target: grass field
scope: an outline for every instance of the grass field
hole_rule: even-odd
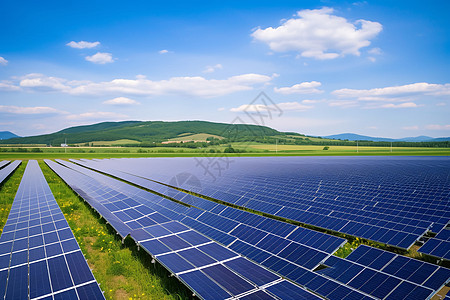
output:
[[[38,148],[34,147],[21,147],[21,152],[10,152],[13,148],[5,147],[0,148],[0,159],[52,159],[59,158],[63,159],[72,158],[107,158],[130,157],[169,157],[174,156],[181,157],[230,155],[231,156],[327,156],[386,155],[431,155],[450,156],[450,148],[400,147],[393,147],[391,152],[391,147],[380,147],[330,146],[328,150],[323,150],[324,146],[310,145],[283,145],[248,143],[233,143],[232,147],[239,150],[244,153],[232,154],[223,154],[228,145],[213,146],[199,149],[171,147],[153,147],[149,148],[133,147],[45,147]],[[215,152],[211,154],[211,149]],[[17,147],[13,149],[17,151]]]
[[[188,140],[203,141],[203,142],[207,140],[207,138],[212,137],[219,139],[223,139],[223,137],[211,134],[199,133],[201,134],[183,134],[176,138],[169,139],[168,141],[183,141]]]

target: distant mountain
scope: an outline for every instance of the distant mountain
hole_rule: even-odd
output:
[[[12,138],[16,138],[19,137],[19,136],[9,131],[0,131],[0,140],[4,140]]]
[[[356,134],[350,133],[345,133],[339,134],[334,135],[324,136],[324,138],[335,139],[354,141],[371,141],[378,142],[382,141],[393,142],[433,142],[446,141],[450,141],[450,137],[432,138],[434,137],[425,136],[409,137],[397,139],[378,137],[374,137]]]
[[[409,137],[398,139],[397,140],[397,141],[414,142],[419,142],[430,141],[434,140],[434,138],[427,136],[418,136],[416,137]]]
[[[335,139],[345,140],[354,141],[380,141],[395,141],[395,139],[386,138],[378,137],[373,137],[362,135],[350,133],[345,133],[341,134],[338,134],[334,135],[324,136],[324,138]]]
[[[152,121],[140,122],[142,121],[125,121],[121,122],[105,122],[91,125],[71,127],[55,133],[36,136],[9,139],[7,144],[38,144],[59,145],[65,142],[66,138],[68,144],[86,143],[96,141],[115,141],[123,139],[134,140],[144,143],[157,143],[178,137],[187,134],[208,134],[227,138],[252,140],[255,138],[261,138],[274,136],[281,137],[286,136],[286,134],[265,126],[238,124],[217,123],[202,121],[182,121],[174,122]]]

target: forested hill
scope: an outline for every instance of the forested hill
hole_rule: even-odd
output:
[[[91,125],[71,127],[51,134],[9,139],[0,143],[7,144],[36,144],[59,145],[67,140],[68,144],[86,143],[94,141],[114,141],[124,139],[133,140],[144,143],[160,142],[186,135],[201,134],[208,134],[230,139],[258,139],[266,137],[276,136],[283,137],[287,134],[265,126],[238,124],[217,123],[202,121],[182,121],[174,122],[152,121],[140,122],[142,121],[125,121],[123,122],[105,122]]]

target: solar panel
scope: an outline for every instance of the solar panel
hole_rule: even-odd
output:
[[[333,278],[341,282],[381,299],[408,299],[413,292],[415,299],[427,299],[441,289],[444,285],[450,281],[450,270],[445,268],[434,265],[407,257],[364,245],[360,245],[357,249],[352,252],[346,259],[335,257],[331,257],[323,263],[330,268],[323,269],[318,272],[328,277]]]
[[[399,299],[405,298],[413,292],[417,295],[418,299],[425,299],[436,291],[427,285],[431,280],[422,286],[411,279],[418,281],[416,275],[404,280],[396,274],[391,274],[374,268],[390,257],[384,255],[374,265],[369,267],[362,264],[346,260],[336,262],[324,252],[294,242],[288,238],[314,242],[317,247],[327,244],[326,235],[315,235],[313,231],[300,228],[298,232],[282,226],[276,226],[276,235],[262,229],[260,224],[264,224],[264,220],[249,213],[242,213],[232,208],[222,208],[219,203],[210,209],[216,213],[206,211],[196,213],[196,207],[187,208],[179,212],[182,217],[177,220],[187,226],[225,245],[230,249],[288,278],[329,299],[356,298],[383,296],[392,295]],[[220,267],[210,267],[212,256],[199,248],[208,246],[208,244],[197,247],[177,234],[170,234],[170,230],[166,229],[162,223],[137,230],[134,234],[140,235],[140,245],[183,280],[183,275],[192,273],[192,277],[204,277],[216,282],[220,280],[209,273],[211,269],[216,273],[224,272],[223,277],[228,278],[227,285],[236,280],[236,284],[229,287],[228,294],[237,297],[248,295],[257,292],[249,290],[248,284],[254,281],[240,273],[245,279],[242,282],[228,272],[236,273],[233,267],[219,262]],[[324,260],[333,266],[317,273],[311,271],[319,263]],[[191,196],[192,203],[203,205],[207,200]],[[436,274],[434,278],[443,278],[446,274]],[[184,200],[183,194],[177,194],[178,200]],[[258,291],[258,295],[266,296],[267,290],[262,292]],[[167,207],[180,205],[173,202],[170,204],[166,203]],[[169,193],[159,187],[155,186],[163,193]],[[81,172],[89,172],[78,166]],[[120,177],[120,172],[115,172],[115,176]],[[132,175],[128,173],[128,179],[132,179]],[[100,176],[94,172],[92,176]],[[185,278],[185,282],[191,280]],[[181,233],[188,234],[190,231]],[[127,193],[137,193],[129,191]]]
[[[21,161],[17,160],[15,162],[9,163],[9,161],[2,161],[4,167],[0,169],[0,184],[10,175],[11,175],[13,171],[17,169],[17,168],[21,163]],[[9,164],[7,164],[8,162]]]
[[[446,260],[450,260],[450,224],[446,224],[448,225],[442,229],[435,237],[428,239],[425,243],[418,251],[419,252],[440,258]]]
[[[30,159],[26,168],[0,239],[0,294],[4,295],[5,299],[46,298],[53,298],[63,297],[71,292],[73,299],[105,299],[63,215],[54,198],[36,161]]]
[[[280,276],[244,258],[237,253],[222,246],[182,223],[183,217],[180,213],[186,211],[186,207],[111,178],[85,169],[81,173],[74,170],[79,168],[69,163],[63,163],[75,169],[71,169],[47,160],[47,164],[94,207],[106,210],[110,213],[99,212],[108,221],[113,220],[122,222],[123,236],[129,235],[145,250],[196,293],[200,298],[207,299],[238,297],[261,290],[260,284],[266,285],[282,280]],[[149,218],[153,223],[149,226],[142,222],[143,218]],[[257,281],[253,274],[258,274],[262,277]],[[119,212],[125,213],[129,218],[124,218]],[[249,273],[247,268],[251,269],[254,273]],[[117,224],[111,224],[116,229]]]
[[[4,161],[0,161],[0,170],[2,168],[6,165],[10,163],[10,161],[6,160],[2,160]]]
[[[202,180],[202,194],[224,201],[320,227],[353,235],[407,249],[421,236],[430,229],[436,232],[443,228],[450,218],[447,200],[450,196],[448,188],[448,158],[385,158],[364,157],[354,158],[233,158],[234,166],[213,180]],[[168,159],[121,159],[98,161],[111,167],[168,184],[176,174],[188,171],[199,178],[208,177],[209,171],[195,165],[195,160],[183,158],[172,158]],[[183,184],[175,180],[171,183],[183,188]]]

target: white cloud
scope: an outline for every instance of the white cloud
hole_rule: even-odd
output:
[[[18,86],[11,83],[4,83],[3,89],[13,90],[22,87],[30,91],[57,92],[61,92],[74,95],[115,95],[119,94],[148,96],[177,94],[208,98],[221,96],[241,91],[251,90],[255,87],[269,83],[274,77],[253,73],[234,76],[224,79],[207,79],[201,76],[189,77],[173,77],[169,79],[155,81],[147,79],[144,75],[139,75],[134,79],[116,79],[104,82],[76,81],[69,81],[63,78],[49,77],[42,74],[29,74],[21,78]]]
[[[312,100],[306,99],[301,101],[303,102],[301,103],[306,104],[313,104],[325,101],[323,100]]]
[[[137,101],[126,97],[116,97],[116,98],[104,101],[103,104],[113,105],[122,106],[127,106],[141,104]]]
[[[207,66],[205,70],[202,72],[207,73],[211,73],[219,69],[221,69],[224,67],[220,64],[217,64],[213,66]]]
[[[20,90],[20,87],[16,86],[13,82],[9,81],[0,81],[0,90],[3,91],[16,91]]]
[[[8,60],[7,60],[4,58],[0,56],[0,65],[6,66],[8,64]]]
[[[36,73],[32,73],[23,77],[19,84],[20,84],[20,88],[21,87],[32,90],[41,91],[62,91],[69,92],[71,87],[67,85],[67,80],[61,78],[53,77],[48,77],[42,74]]]
[[[274,88],[274,91],[278,93],[286,95],[293,94],[313,94],[322,93],[323,91],[316,88],[321,87],[321,83],[316,81],[312,81],[310,82],[304,82],[288,87]]]
[[[87,113],[76,114],[72,114],[67,116],[67,119],[72,120],[103,120],[108,119],[112,120],[125,119],[129,116],[126,115],[112,112],[85,112]]]
[[[407,130],[418,130],[419,128],[419,126],[415,125],[411,126],[406,126],[402,127],[402,129]]]
[[[372,57],[368,57],[369,60],[374,63],[375,61],[376,63],[376,58]]]
[[[429,125],[428,125],[424,128],[431,130],[450,130],[450,124],[448,125],[441,125],[435,124],[431,124]]]
[[[306,105],[296,102],[286,102],[282,103],[279,103],[275,105],[253,104],[245,104],[235,108],[231,108],[230,111],[233,112],[253,112],[276,111],[303,111],[308,110],[313,108],[313,106],[310,106]]]
[[[384,104],[379,107],[383,108],[415,108],[420,106],[413,102],[404,102],[406,103],[395,104],[391,103],[387,104]]]
[[[332,107],[338,107],[347,108],[359,106],[359,104],[357,101],[347,100],[339,100],[335,101],[329,101],[328,105]]]
[[[333,91],[332,94],[341,97],[357,98],[358,100],[373,101],[391,101],[393,97],[397,97],[406,95],[417,94],[439,96],[450,95],[450,84],[433,84],[423,82],[419,83],[416,83],[405,85],[371,89],[367,90],[363,89],[362,90],[354,89],[341,89]]]
[[[311,10],[304,10],[298,11],[296,17],[286,20],[277,28],[269,27],[265,29],[259,28],[252,33],[253,39],[267,43],[272,51],[279,52],[298,51],[302,57],[311,57],[317,59],[332,59],[349,54],[359,56],[361,48],[366,47],[370,45],[370,40],[377,36],[382,29],[381,23],[364,20],[359,20],[352,24],[344,18],[332,15],[334,9],[326,8]]]
[[[166,54],[170,52],[171,51],[169,51],[165,49],[158,51],[159,54]]]
[[[0,112],[2,113],[19,114],[26,115],[47,114],[64,114],[65,112],[49,107],[26,107],[12,106],[8,106],[0,105]]]
[[[382,54],[382,50],[379,48],[373,48],[369,50],[368,53],[372,55],[380,55]]]
[[[240,91],[252,90],[254,85],[263,84],[271,81],[272,77],[258,74],[244,74],[227,78],[222,80],[212,79],[206,79],[200,76],[192,77],[173,77],[167,80],[153,81],[141,77],[134,79],[115,79],[108,82],[92,83],[76,87],[71,90],[71,94],[101,94],[116,93],[153,96],[154,95],[180,94],[202,97],[215,97],[229,94]]]
[[[96,64],[103,64],[110,63],[114,62],[114,60],[111,53],[107,53],[97,52],[97,53],[91,56],[86,56],[85,59]]]
[[[101,44],[97,41],[95,42],[90,42],[82,41],[78,42],[72,41],[66,44],[66,45],[72,48],[82,49],[87,48],[93,48]]]

